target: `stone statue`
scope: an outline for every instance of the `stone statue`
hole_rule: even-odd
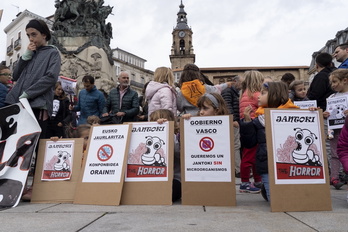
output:
[[[56,11],[54,16],[55,20],[52,28],[53,32],[53,42],[63,54],[79,53],[83,49],[89,46],[95,46],[102,49],[107,53],[110,64],[113,64],[112,55],[110,45],[110,40],[112,37],[112,28],[111,23],[105,23],[106,19],[112,12],[113,7],[107,6],[103,6],[104,1],[86,0],[55,0]],[[90,39],[73,51],[67,51],[57,38],[61,37],[85,37]]]
[[[59,49],[62,55],[61,75],[69,77],[77,80],[79,85],[83,77],[87,74],[92,75],[96,80],[96,85],[98,89],[103,89],[107,94],[113,88],[115,83],[114,78],[115,74],[115,70],[113,66],[112,52],[110,47],[110,43],[112,36],[112,26],[110,22],[106,23],[107,17],[112,13],[113,7],[103,5],[105,1],[101,0],[55,0],[55,4],[56,10],[54,16],[55,20],[52,29],[53,30],[51,43]]]

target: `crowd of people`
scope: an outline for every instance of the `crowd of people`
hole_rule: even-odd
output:
[[[322,109],[324,118],[328,118],[330,114],[326,109],[326,99],[333,97],[348,95],[348,44],[343,44],[336,47],[334,54],[322,53],[316,57],[316,74],[307,91],[304,80],[298,80],[290,73],[285,73],[278,82],[267,76],[256,70],[245,71],[244,75],[231,77],[227,82],[213,85],[194,63],[185,65],[178,84],[174,83],[174,75],[170,68],[160,67],[155,70],[154,79],[145,85],[141,97],[130,87],[129,72],[123,71],[118,76],[118,86],[110,91],[107,97],[95,87],[93,76],[87,75],[82,78],[84,89],[80,91],[76,102],[70,102],[58,80],[61,62],[59,52],[56,48],[47,44],[51,37],[49,29],[43,21],[34,19],[25,28],[30,41],[27,51],[21,56],[11,75],[10,69],[3,65],[0,66],[0,107],[16,103],[22,98],[27,98],[42,130],[41,138],[65,138],[69,137],[84,138],[86,147],[91,126],[102,124],[120,124],[124,122],[147,121],[156,121],[160,123],[167,121],[175,121],[173,200],[179,200],[181,196],[179,124],[178,120],[186,120],[196,116],[233,115],[233,125],[231,125],[234,135],[235,164],[235,176],[241,178],[240,193],[261,193],[265,200],[270,201],[269,183],[264,111],[265,108],[298,108],[293,102],[298,101],[315,100],[318,106],[309,110]],[[347,117],[343,129],[334,129],[329,143],[328,156],[331,184],[338,190],[346,183],[348,170],[348,122]],[[333,64],[333,58],[342,63],[337,69]],[[22,199],[30,199],[30,187]],[[324,119],[324,128],[326,135],[330,132]],[[348,116],[348,110],[344,110],[344,115]]]

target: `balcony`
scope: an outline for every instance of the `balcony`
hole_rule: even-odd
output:
[[[14,45],[11,45],[7,47],[7,55],[10,56],[13,54],[13,49],[14,51],[13,46]]]
[[[20,38],[18,39],[14,42],[14,48],[15,50],[19,50],[21,47],[21,39]]]

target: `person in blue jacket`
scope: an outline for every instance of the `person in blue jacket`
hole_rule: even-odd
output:
[[[336,47],[334,52],[333,55],[333,57],[337,60],[335,61],[341,62],[340,66],[338,68],[344,69],[348,69],[348,43],[343,43],[345,44],[341,44]]]
[[[98,90],[94,84],[95,82],[94,77],[90,76],[91,75],[87,75],[83,77],[82,81],[84,85],[84,89],[80,91],[78,98],[78,101],[76,106],[69,105],[69,109],[73,111],[80,111],[80,115],[78,121],[78,125],[86,124],[88,116],[90,116],[94,115],[100,117],[102,116],[103,111],[105,104],[105,100],[104,96],[102,92]]]

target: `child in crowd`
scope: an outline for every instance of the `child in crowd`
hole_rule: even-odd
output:
[[[264,108],[299,108],[293,104],[289,98],[287,85],[283,82],[270,82],[268,83],[264,83],[261,90],[261,94],[258,99],[259,107],[255,113],[257,117],[253,119],[251,118],[252,107],[250,106],[246,107],[244,111],[244,120],[241,121],[241,135],[242,141],[246,148],[251,148],[257,146],[256,159],[256,169],[257,173],[261,175],[262,180],[266,194],[262,196],[267,200],[270,200],[269,184],[268,171],[268,162],[266,141],[265,128]]]
[[[9,90],[9,84],[11,81],[11,71],[8,67],[4,65],[0,65],[0,108],[6,106],[5,100],[6,98],[6,96]]]
[[[65,138],[64,126],[66,126],[64,124],[69,116],[70,112],[69,110],[69,106],[70,102],[63,89],[62,88],[61,82],[57,82],[55,86],[54,98],[53,103],[53,111],[50,119],[48,122],[47,132],[47,136],[48,138],[56,136],[61,138]]]
[[[243,138],[241,138],[242,151],[242,155],[240,169],[240,174],[242,182],[240,186],[240,192],[253,193],[260,193],[262,184],[260,175],[256,172],[255,165],[255,159],[257,147],[257,143],[252,147],[245,147],[243,143]],[[264,78],[261,72],[254,70],[244,72],[244,80],[242,83],[242,94],[240,100],[240,120],[244,119],[244,112],[247,107],[250,108],[250,115],[251,119],[255,119],[255,112],[258,107],[258,98],[260,95],[261,88],[264,81]],[[250,182],[250,175],[251,171],[254,178],[254,184]],[[243,129],[244,128],[240,128],[240,135],[244,134]]]
[[[95,115],[90,115],[92,116],[88,116],[87,119],[87,124],[92,125],[100,125],[101,120],[100,119],[99,117]]]
[[[295,80],[295,76],[291,73],[286,73],[281,77],[281,81],[287,84],[289,88],[290,83],[294,81]]]
[[[340,136],[341,129],[333,129],[333,136],[330,142],[331,154],[331,158],[329,159],[330,167],[331,183],[337,190],[341,188],[344,184],[344,183],[340,181],[339,176],[339,172],[341,164],[338,158],[337,151],[337,145],[339,134]],[[329,98],[343,96],[348,96],[348,69],[337,69],[331,73],[329,79],[330,79],[331,87],[336,93],[329,96]],[[323,114],[324,118],[327,118],[331,115],[326,110]],[[344,114],[346,118],[348,114],[348,110],[344,110]]]
[[[343,127],[341,131],[340,135],[338,139],[337,148],[337,152],[339,159],[341,162],[345,173],[348,174],[348,117],[346,117],[344,126]],[[348,202],[348,193],[347,195],[347,204]]]
[[[173,112],[167,109],[160,109],[151,113],[149,117],[149,121],[156,121],[160,124],[167,121],[174,121],[174,174],[172,190],[172,201],[174,202],[180,199],[181,197],[181,176],[180,159],[180,155],[179,128],[174,115]]]
[[[84,154],[82,158],[83,160],[87,151],[86,151],[89,138],[90,128],[91,130],[91,125],[89,124],[82,124],[76,127],[73,127],[72,124],[70,124],[68,125],[66,133],[68,138],[82,138],[84,139],[83,150]]]
[[[289,94],[289,98],[293,101],[291,102],[298,101],[305,101],[309,100],[306,95],[307,95],[306,86],[305,88],[304,81],[300,80],[295,80],[290,84],[289,88],[290,92]]]
[[[232,86],[232,82],[228,82],[218,85],[211,86],[206,84],[206,79],[195,64],[186,64],[181,75],[179,83],[180,90],[178,94],[177,105],[177,110],[183,114],[197,115],[198,111],[197,101],[200,97],[206,93],[221,93],[221,91],[227,88]]]
[[[221,95],[217,93],[206,93],[199,98],[197,104],[199,110],[197,116],[207,116],[224,115],[228,115],[229,113],[225,102]],[[189,114],[185,114],[181,117],[185,119],[190,119],[193,115]]]
[[[174,116],[178,115],[177,114],[177,99],[176,92],[174,84],[174,75],[171,69],[166,67],[160,67],[155,70],[154,76],[154,80],[149,82],[146,88],[145,93],[146,98],[148,102],[148,115],[149,115],[156,110],[161,109],[167,109],[173,112]]]

